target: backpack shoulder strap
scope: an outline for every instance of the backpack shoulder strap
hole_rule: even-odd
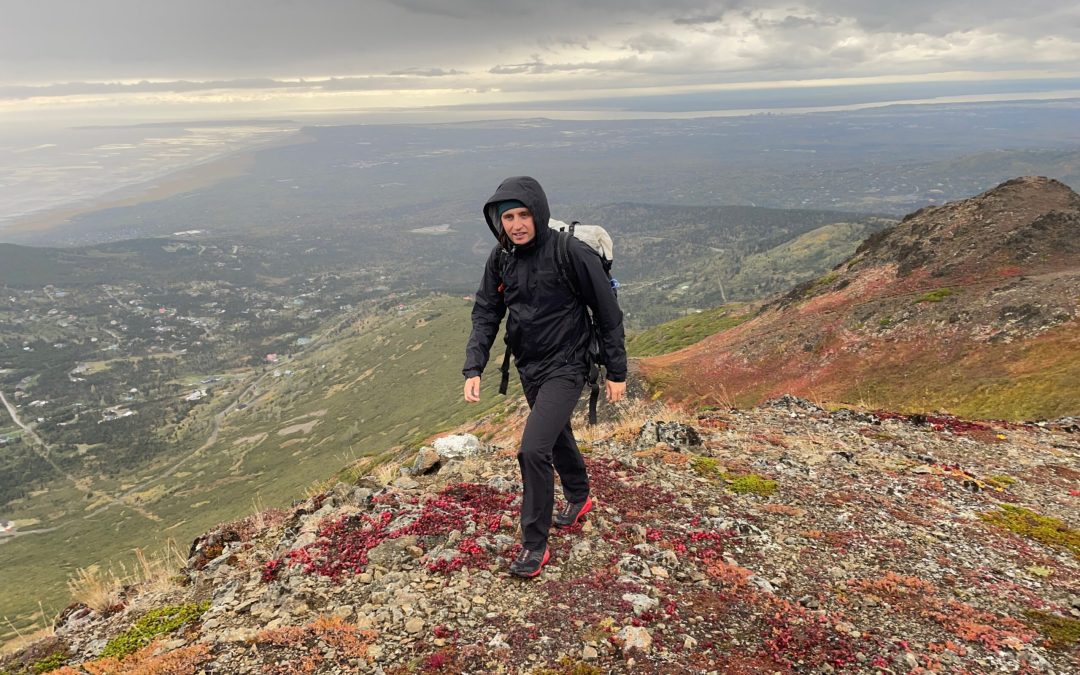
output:
[[[508,333],[504,327],[504,355],[500,369],[500,378],[499,393],[505,395],[508,389],[510,360],[511,356]],[[509,264],[510,254],[505,248],[497,245],[499,253],[499,276],[500,282],[498,288],[500,295],[504,292],[506,287],[505,282],[506,270]]]
[[[556,231],[557,239],[555,248],[556,264],[560,277],[571,289],[576,297],[580,299],[581,295],[579,282],[576,271],[571,263],[569,251],[569,241],[573,236],[573,230],[578,221],[574,221],[570,226],[569,231]]]

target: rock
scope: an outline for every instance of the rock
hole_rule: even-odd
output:
[[[395,486],[402,489],[409,490],[419,487],[419,483],[413,479],[407,476],[403,476],[393,481]]]
[[[434,449],[441,458],[445,460],[454,459],[463,459],[479,453],[482,447],[478,438],[471,434],[462,434],[442,437],[434,440]]]
[[[660,603],[657,599],[641,594],[634,594],[626,593],[621,598],[632,605],[634,614],[638,617],[644,612],[656,607]]]
[[[581,540],[571,548],[570,555],[571,560],[581,559],[587,557],[591,552],[592,548],[590,542],[587,540]]]
[[[405,631],[411,634],[418,634],[424,627],[424,620],[418,617],[411,618],[405,624]]]
[[[597,659],[599,655],[597,651],[594,647],[587,645],[582,649],[581,656],[582,660],[588,661]]]
[[[411,469],[412,474],[417,475],[422,475],[431,474],[437,472],[442,464],[440,455],[432,447],[424,446],[419,451]]]
[[[695,428],[677,422],[649,421],[644,424],[635,445],[636,450],[651,449],[659,443],[664,443],[676,449],[702,446],[702,441]]]
[[[628,652],[633,650],[637,650],[647,654],[652,648],[652,637],[644,627],[626,626],[620,630],[617,635],[623,642],[623,649]]]
[[[778,398],[769,399],[761,405],[764,407],[791,411],[793,416],[797,413],[804,413],[821,412],[822,408],[805,399],[800,398],[789,394],[786,394]]]
[[[296,549],[304,548],[314,543],[317,539],[316,533],[312,531],[301,532],[294,541],[291,548]]]
[[[411,556],[407,550],[411,547],[415,547],[417,540],[416,536],[410,535],[384,541],[369,551],[368,556],[369,563],[389,568],[393,567],[397,562],[409,559]]]

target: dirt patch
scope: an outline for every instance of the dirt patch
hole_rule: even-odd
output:
[[[236,439],[233,443],[234,447],[239,445],[248,444],[257,444],[263,441],[268,435],[265,431],[261,433]]]

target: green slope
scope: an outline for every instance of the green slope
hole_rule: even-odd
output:
[[[17,500],[3,516],[20,522],[20,531],[43,530],[0,545],[0,569],[17,582],[0,586],[0,608],[20,630],[35,623],[39,600],[50,615],[69,604],[65,581],[78,567],[127,563],[130,570],[134,547],[155,550],[172,537],[185,552],[190,540],[218,523],[250,515],[256,502],[261,507],[281,506],[303,496],[305,488],[329,477],[356,457],[379,454],[395,446],[415,442],[505,404],[514,397],[497,396],[495,376],[488,376],[479,405],[469,406],[462,401],[460,369],[469,328],[470,303],[461,298],[440,296],[417,301],[356,323],[345,320],[313,349],[234,386],[230,394],[218,393],[210,411],[223,411],[254,377],[263,374],[262,382],[242,398],[246,406],[225,414],[215,443],[197,452],[188,451],[183,465],[164,476],[184,456],[180,449],[165,462],[116,479],[93,478],[91,498],[68,483],[56,482],[31,497]],[[106,497],[132,492],[127,507],[109,506]],[[13,636],[10,626],[5,625],[0,640]]]

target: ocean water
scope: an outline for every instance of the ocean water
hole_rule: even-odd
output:
[[[43,211],[86,206],[139,186],[149,187],[155,180],[172,173],[208,162],[236,152],[280,140],[298,130],[299,125],[287,122],[245,123],[100,127],[66,127],[25,124],[0,126],[0,239],[5,225]]]

